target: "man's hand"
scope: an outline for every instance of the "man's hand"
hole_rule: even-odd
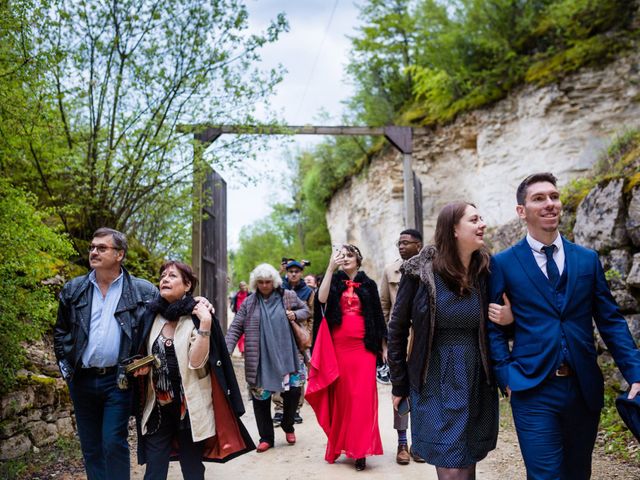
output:
[[[488,312],[489,320],[499,325],[504,326],[511,324],[514,320],[513,315],[511,309],[511,304],[505,292],[502,296],[504,303],[504,305],[493,303],[489,304]]]
[[[635,398],[640,392],[640,382],[637,382],[632,384],[628,395],[628,399],[631,400]]]
[[[392,401],[394,410],[397,411],[400,403],[403,399],[404,397],[392,395]]]
[[[296,316],[294,311],[290,310],[286,310],[286,315],[289,321],[292,322],[296,320]]]

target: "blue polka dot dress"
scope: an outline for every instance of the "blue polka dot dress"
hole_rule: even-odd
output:
[[[479,325],[482,320],[480,294],[476,291],[462,297],[451,291],[437,273],[435,277],[436,293],[436,327],[426,380],[420,392],[412,390],[410,395],[411,407],[412,449],[429,463],[438,467],[461,468],[474,464],[484,458],[490,450],[495,449],[498,425],[498,399],[495,387],[487,384],[481,361],[478,338],[479,334]]]

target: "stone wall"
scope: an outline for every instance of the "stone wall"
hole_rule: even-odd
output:
[[[551,171],[558,176],[561,186],[570,180],[581,176],[591,168],[615,135],[628,127],[640,127],[640,52],[637,48],[634,53],[619,59],[602,70],[586,69],[555,84],[540,88],[529,86],[523,87],[492,106],[463,115],[452,123],[414,138],[414,168],[423,183],[424,229],[426,239],[432,238],[437,214],[443,205],[453,200],[464,199],[475,203],[490,226],[503,225],[515,217],[515,189],[522,178],[535,171]],[[328,226],[333,242],[351,241],[360,247],[365,258],[364,267],[376,281],[381,277],[383,266],[398,256],[393,244],[404,225],[402,214],[402,160],[400,154],[387,148],[362,174],[354,178],[333,197],[327,215]]]
[[[40,342],[29,347],[28,353],[30,369],[17,372],[21,387],[6,395],[0,399],[0,460],[7,460],[19,457],[31,451],[37,452],[39,448],[53,443],[61,436],[68,436],[75,433],[75,420],[72,414],[72,407],[66,383],[59,376],[53,360],[53,351],[50,342]]]

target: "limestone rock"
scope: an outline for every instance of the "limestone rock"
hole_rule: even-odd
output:
[[[608,274],[608,281],[611,289],[624,289],[626,285],[625,280],[630,270],[632,262],[632,257],[630,252],[626,249],[616,249],[611,251],[607,254],[601,255],[602,264],[605,271],[606,272],[613,270],[617,272],[617,274]]]
[[[17,417],[0,422],[0,439],[6,439],[24,430],[24,426],[26,422],[25,417],[18,416]]]
[[[573,231],[576,243],[580,245],[600,251],[618,248],[627,244],[626,229],[624,225],[624,206],[623,193],[624,179],[619,179],[602,186],[598,185],[591,190],[579,205],[576,214],[575,226]]]
[[[617,290],[612,290],[611,292],[616,302],[620,308],[621,312],[626,313],[633,312],[637,312],[639,309],[639,305],[637,300],[628,290],[624,289]]]
[[[460,115],[451,123],[437,127],[413,130],[413,168],[422,183],[423,231],[426,244],[432,240],[438,213],[445,204],[455,200],[466,200],[475,203],[490,228],[494,228],[515,219],[515,192],[519,183],[530,173],[552,170],[562,187],[572,180],[583,177],[593,166],[616,133],[625,125],[636,125],[640,116],[640,104],[637,100],[640,90],[640,49],[636,49],[603,68],[583,69],[556,83],[541,88],[530,85],[514,90],[505,98],[487,107]],[[358,243],[365,258],[364,270],[374,279],[381,278],[383,267],[399,256],[394,245],[398,232],[407,227],[403,219],[402,179],[402,155],[388,149],[374,158],[368,168],[345,184],[331,199],[327,221],[333,244],[348,238]],[[486,239],[492,241],[494,252],[506,245],[494,241],[490,232]]]
[[[640,288],[640,253],[636,253],[633,257],[633,261],[631,269],[626,279],[627,284],[632,287]]]
[[[71,417],[64,417],[58,419],[55,424],[59,435],[64,436],[69,436],[75,434],[75,429],[74,424]]]
[[[34,406],[38,408],[53,405],[56,399],[56,384],[55,379],[41,375],[35,375],[31,377],[35,384],[34,389],[35,398],[34,399]]]
[[[0,419],[4,419],[10,416],[18,414],[27,409],[33,406],[35,397],[33,389],[29,387],[23,390],[12,392],[9,393],[2,398],[0,402]]]
[[[494,254],[503,250],[514,244],[523,238],[527,232],[525,223],[519,219],[515,219],[487,232],[486,243]]]
[[[626,225],[627,233],[634,246],[640,247],[640,185],[633,188],[631,195],[631,199],[627,211]]]
[[[640,346],[640,314],[633,314],[631,315],[625,315],[625,318],[629,327],[629,329],[636,343],[636,345]]]
[[[55,442],[58,437],[58,430],[55,424],[49,423],[43,421],[39,421],[27,424],[27,428],[31,439],[34,445],[41,447]]]
[[[32,444],[28,437],[22,434],[10,438],[1,442],[0,445],[0,460],[4,461],[14,459],[26,454],[30,451]]]

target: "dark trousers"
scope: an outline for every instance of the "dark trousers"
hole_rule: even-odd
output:
[[[128,422],[131,412],[132,390],[121,390],[116,386],[116,372],[105,375],[96,375],[95,373],[78,370],[69,384],[70,395],[73,403],[79,437],[88,480],[106,480],[117,479],[128,480],[130,476],[130,461],[128,440]]]
[[[266,442],[273,446],[274,444],[274,428],[271,413],[271,397],[265,400],[257,400],[252,397],[253,406],[258,430],[260,437],[260,442]],[[301,391],[301,387],[293,387],[288,391],[281,393],[283,401],[283,418],[280,425],[284,432],[289,433],[294,432],[294,419]]]
[[[191,428],[180,428],[181,423],[180,418],[180,404],[176,403],[160,407],[160,426],[156,431],[150,434],[144,435],[144,449],[146,460],[145,480],[166,480],[168,471],[173,440],[177,439],[179,450],[179,460],[184,480],[204,480],[205,468],[202,462],[205,441],[193,442]]]
[[[527,480],[588,480],[591,475],[592,453],[596,438],[600,413],[589,410],[584,400],[575,376],[565,377],[552,376],[535,388],[526,391],[512,392],[511,405],[521,450],[527,471]]]

